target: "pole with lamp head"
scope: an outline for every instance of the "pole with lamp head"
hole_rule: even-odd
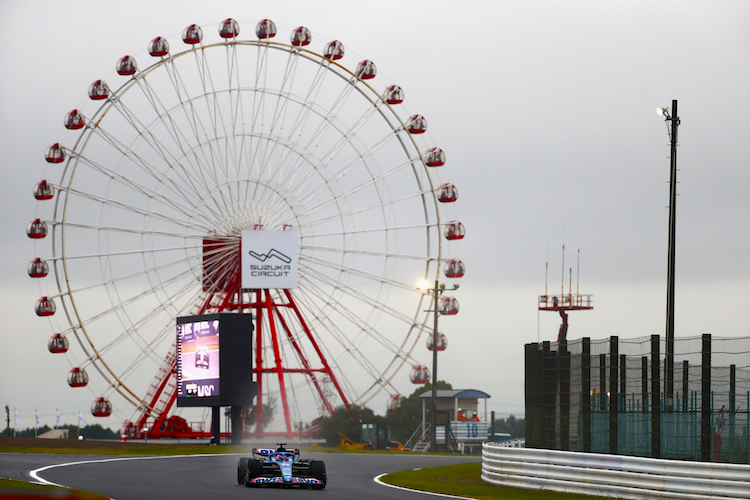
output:
[[[419,289],[432,295],[433,301],[433,308],[427,312],[433,312],[434,321],[432,343],[433,341],[432,356],[432,387],[431,402],[432,406],[431,431],[431,447],[436,448],[436,437],[437,384],[438,342],[439,335],[438,332],[438,317],[440,312],[438,305],[439,296],[444,292],[446,288],[445,284],[440,284],[437,278],[434,287],[429,289],[430,283],[426,280],[422,280],[419,285]],[[459,284],[453,284],[451,290],[455,290],[459,288]]]

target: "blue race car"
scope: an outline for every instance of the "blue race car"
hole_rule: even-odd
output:
[[[299,486],[311,487],[313,489],[321,490],[325,488],[327,481],[325,464],[322,460],[308,459],[301,459],[299,449],[284,449],[284,443],[280,443],[276,449],[252,448],[253,457],[243,457],[239,459],[237,475],[238,484],[243,484],[248,487],[254,486],[273,485],[286,487]]]

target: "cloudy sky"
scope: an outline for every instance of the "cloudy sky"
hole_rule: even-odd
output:
[[[375,61],[381,74],[406,89],[409,105],[428,118],[430,138],[448,154],[447,175],[461,192],[454,214],[467,227],[467,238],[450,250],[468,266],[456,296],[461,302],[461,314],[440,321],[451,347],[441,354],[440,376],[458,388],[478,388],[492,395],[487,408],[501,415],[523,415],[523,344],[556,339],[559,316],[536,311],[537,299],[545,290],[545,264],[549,263],[549,293],[560,293],[563,244],[566,278],[571,267],[576,290],[576,254],[580,248],[580,292],[594,295],[595,310],[571,314],[569,338],[641,337],[665,332],[669,137],[663,120],[654,109],[679,101],[676,305],[676,337],[689,337],[707,333],[722,337],[750,336],[750,308],[743,302],[750,293],[750,123],[746,117],[750,104],[750,1],[548,1],[509,2],[382,1],[364,8],[353,2],[267,1],[57,2],[0,0],[0,59],[3,65],[0,92],[2,165],[0,299],[5,324],[1,331],[3,368],[0,372],[0,404],[17,407],[25,428],[33,423],[34,408],[50,426],[58,408],[65,423],[75,423],[78,410],[88,417],[92,393],[71,390],[64,381],[69,362],[46,352],[51,326],[32,312],[40,288],[25,272],[36,248],[23,232],[38,210],[30,190],[45,174],[44,149],[63,138],[62,116],[85,101],[90,82],[110,73],[121,55],[141,51],[154,36],[172,36],[191,23],[211,26],[230,16],[248,28],[264,17],[274,20],[285,37],[289,29],[303,24],[322,39],[341,39],[352,54]],[[408,395],[414,387],[404,381],[401,392]],[[121,416],[106,423],[118,427]]]

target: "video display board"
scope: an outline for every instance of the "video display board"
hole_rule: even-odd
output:
[[[257,391],[257,384],[253,381],[252,350],[253,318],[251,314],[221,313],[209,315],[178,317],[176,326],[177,368],[177,407],[214,406],[250,406]]]

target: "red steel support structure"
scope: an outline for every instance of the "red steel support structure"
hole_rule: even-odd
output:
[[[286,430],[280,434],[288,437],[295,436],[286,388],[286,375],[301,374],[308,376],[325,410],[332,413],[334,408],[317,375],[323,375],[331,381],[344,405],[349,408],[350,403],[337,379],[294,298],[292,290],[241,289],[240,238],[213,235],[203,241],[203,294],[191,315],[198,315],[232,311],[254,311],[256,326],[254,371],[258,385],[256,435],[271,435],[262,429],[262,404],[264,400],[264,381],[277,376]],[[202,423],[188,424],[178,416],[167,417],[176,400],[176,349],[173,343],[144,399],[147,406],[139,408],[133,421],[124,423],[125,435],[130,438],[191,437],[210,437],[211,433],[202,429]],[[294,353],[299,367],[288,367],[282,356],[281,343],[286,338]],[[306,340],[312,347],[320,365],[314,366],[300,344]],[[273,351],[273,360],[266,359],[263,354],[267,346]],[[263,331],[266,324],[268,332]],[[153,424],[147,424],[153,418]]]

